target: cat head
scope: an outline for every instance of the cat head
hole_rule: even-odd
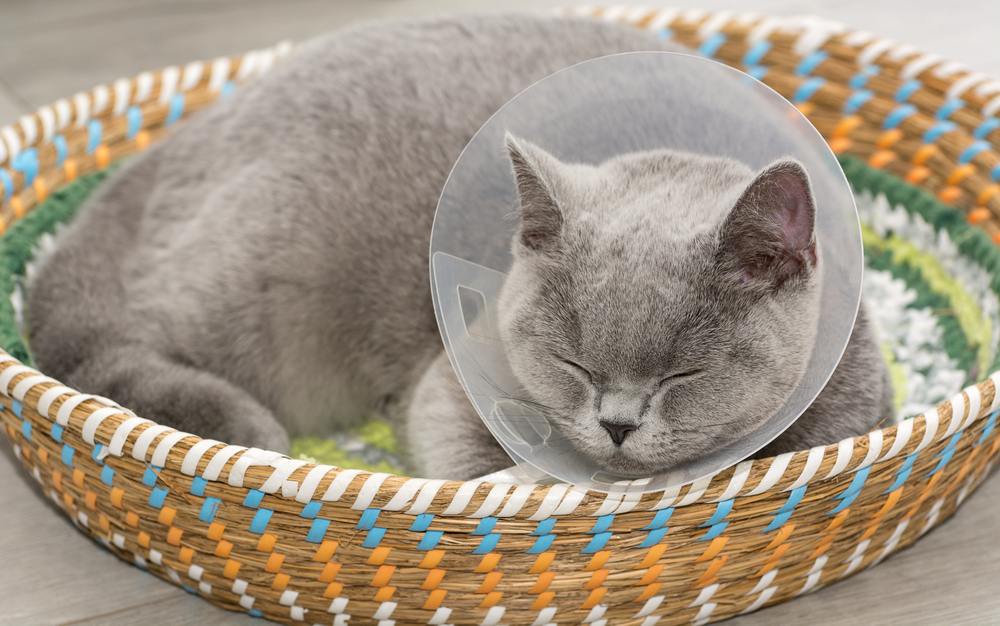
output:
[[[499,301],[499,329],[513,373],[550,423],[569,439],[576,451],[611,472],[631,476],[650,475],[736,441],[764,422],[783,405],[805,372],[817,331],[820,285],[812,188],[804,168],[792,159],[777,160],[757,173],[735,160],[664,150],[624,154],[596,166],[565,163],[534,144],[507,135],[506,144],[518,190],[520,226],[513,243],[513,263]]]

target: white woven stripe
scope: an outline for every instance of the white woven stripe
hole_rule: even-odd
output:
[[[710,484],[715,475],[713,474],[699,479],[692,484],[688,492],[678,504],[677,506],[685,506],[694,503],[702,497]]]
[[[538,486],[531,484],[523,484],[516,487],[514,492],[510,497],[500,512],[495,517],[511,517],[518,513],[524,506],[530,496]]]
[[[434,613],[427,623],[432,626],[440,626],[448,623],[448,620],[452,612],[452,608],[443,607],[439,607]]]
[[[203,478],[209,481],[217,481],[223,469],[230,459],[238,453],[247,450],[244,446],[227,445],[216,453],[209,462],[203,474]]]
[[[339,501],[351,483],[363,470],[355,469],[343,469],[331,483],[327,490],[321,498],[324,501]]]
[[[51,107],[52,106],[45,106],[36,111],[42,125],[42,142],[47,143],[51,140],[55,130],[56,121],[55,118],[55,113]]]
[[[37,124],[34,117],[31,115],[25,115],[20,118],[18,122],[24,136],[24,142],[25,146],[31,146],[35,144],[37,137]]]
[[[179,87],[180,91],[185,92],[197,86],[203,76],[204,70],[204,63],[200,61],[195,61],[186,65],[183,71],[183,75]]]
[[[990,80],[990,81],[982,83],[974,87],[973,91],[976,96],[983,98],[1000,92],[1000,81],[996,80]]]
[[[910,519],[905,519],[898,524],[891,537],[883,544],[885,547],[871,565],[870,567],[876,565],[893,552],[896,548],[903,534],[909,523]]]
[[[759,485],[746,495],[751,496],[758,495],[767,491],[778,482],[783,475],[795,453],[785,453],[775,457],[772,463]]]
[[[315,465],[307,474],[305,478],[301,481],[295,500],[300,503],[305,504],[311,501],[321,481],[328,473],[337,468],[327,465]]]
[[[183,439],[196,436],[186,432],[177,431],[169,434],[160,441],[154,452],[151,460],[151,464],[158,467],[162,467],[166,465],[168,455],[174,446]]]
[[[660,510],[672,506],[678,497],[681,489],[683,485],[678,485],[664,490],[659,501],[655,505],[650,508],[650,510]]]
[[[58,410],[56,417],[56,422],[63,427],[67,426],[72,412],[81,404],[86,401],[95,397],[91,394],[78,394],[65,400]]]
[[[98,115],[104,112],[110,101],[110,91],[107,85],[100,85],[91,90],[93,106],[92,115]]]
[[[819,581],[822,572],[817,572],[808,576],[807,581],[799,591],[793,595],[798,596],[808,593],[814,589]]]
[[[469,481],[463,483],[456,492],[449,506],[442,514],[445,515],[457,515],[464,511],[479,487],[483,483],[479,481]]]
[[[211,73],[209,81],[209,90],[216,93],[220,91],[225,83],[228,81],[231,67],[231,60],[227,57],[221,57],[213,60]]]
[[[502,606],[493,606],[488,610],[485,618],[480,622],[480,626],[496,626],[501,620],[506,609]],[[379,625],[382,626],[390,626],[388,625]]]
[[[749,606],[741,611],[740,611],[739,615],[747,614],[756,611],[767,603],[778,589],[777,585],[764,589],[760,596]]]
[[[802,31],[793,46],[793,51],[800,56],[806,56],[818,50],[829,41],[831,37],[841,34],[846,30],[843,24],[835,21],[809,16],[803,16],[793,21]]]
[[[896,426],[896,432],[895,439],[887,454],[881,459],[884,461],[896,457],[909,441],[912,435],[914,421],[911,419],[905,419]]]
[[[409,505],[422,486],[427,483],[429,479],[419,478],[412,478],[404,482],[387,504],[381,507],[383,510],[398,511]]]
[[[151,72],[141,72],[135,79],[135,91],[133,95],[133,103],[140,104],[146,102],[151,95],[155,79]]]
[[[368,508],[373,500],[378,494],[381,486],[386,479],[392,475],[388,473],[375,473],[370,475],[363,484],[354,502],[350,508],[354,510],[364,510]]]
[[[491,516],[500,505],[507,494],[514,485],[510,483],[502,483],[494,485],[480,507],[468,517],[475,518],[481,518]]]
[[[276,493],[288,479],[294,471],[307,464],[307,461],[285,458],[279,460],[274,464],[275,468],[271,475],[259,489],[266,493]]]
[[[608,492],[606,495],[604,500],[598,510],[591,514],[593,516],[601,516],[609,514],[615,510],[622,499],[624,494],[617,492]]]
[[[753,595],[760,592],[769,587],[777,575],[779,568],[775,568],[770,571],[759,580],[755,587],[744,595],[746,596]]]
[[[592,608],[588,614],[581,622],[585,624],[593,624],[602,618],[607,609],[607,605],[598,604],[598,605]],[[605,624],[606,620],[604,620]]]
[[[539,615],[534,622],[532,622],[531,626],[546,626],[552,622],[557,611],[557,607],[547,607],[539,611]]]
[[[583,500],[587,492],[587,490],[573,485],[565,495],[564,499],[557,508],[553,515],[558,516],[571,514]]]
[[[964,419],[965,407],[965,400],[963,395],[960,393],[948,400],[951,408],[951,416],[948,427],[938,440],[949,437],[956,432]]]
[[[218,445],[225,445],[220,442],[210,439],[203,439],[195,444],[186,454],[182,462],[181,471],[184,475],[192,476],[196,476],[197,467],[202,457],[212,448]]]
[[[747,39],[751,44],[760,42],[766,39],[783,24],[780,18],[768,16],[761,20],[748,32]]]
[[[180,69],[176,66],[169,66],[162,70],[160,76],[160,89],[158,97],[159,104],[167,104],[176,92],[177,87],[180,77]]]
[[[954,61],[946,61],[936,66],[932,70],[932,75],[939,78],[945,79],[949,78],[955,74],[960,73],[966,74],[970,72],[969,68],[962,63]]]
[[[125,78],[117,79],[113,84],[114,102],[112,112],[115,116],[123,115],[130,103],[130,97],[132,88],[131,81]]]
[[[943,59],[940,55],[925,53],[906,63],[900,70],[900,76],[905,79],[913,79],[925,71],[943,61]]]
[[[681,11],[680,17],[682,21],[691,24],[701,22],[709,13],[708,9],[696,8],[688,8]]]
[[[615,22],[619,22],[629,7],[622,5],[612,5],[603,9],[600,17],[605,20]]]
[[[852,458],[854,445],[853,438],[848,438],[838,442],[837,457],[834,466],[825,478],[829,478],[838,475],[844,471]]]
[[[993,382],[995,391],[994,392],[994,396],[990,406],[990,413],[996,411],[1000,406],[1000,371],[989,374],[989,380]]]
[[[920,452],[932,443],[939,427],[939,420],[940,420],[937,408],[924,414],[925,422],[925,431],[924,436],[917,448],[915,452]]]
[[[0,136],[0,164],[4,164],[7,161],[8,153],[6,145],[5,140],[2,139],[2,136]]]
[[[647,26],[648,29],[654,31],[659,31],[670,26],[675,20],[681,9],[675,9],[669,8],[657,11],[654,16],[649,22]]]
[[[78,92],[72,99],[75,111],[75,119],[77,128],[84,128],[91,117],[90,112],[90,106],[91,104],[89,95],[83,92]]]
[[[963,390],[968,399],[968,415],[960,426],[963,430],[970,424],[977,419],[981,409],[981,393],[976,385],[972,385]]]
[[[294,49],[294,44],[289,40],[283,40],[277,44],[274,48],[275,54],[279,60],[291,53]]]
[[[256,71],[256,75],[259,76],[270,70],[274,63],[275,57],[274,51],[271,49],[265,49],[259,53]]]
[[[826,446],[818,446],[810,449],[802,472],[797,480],[791,485],[782,491],[791,491],[805,485],[814,477],[823,461],[825,454]]]
[[[912,57],[920,52],[915,46],[908,44],[898,44],[898,43],[888,50],[888,58],[895,61],[900,61]]]
[[[883,431],[880,429],[871,432],[867,435],[869,444],[868,450],[860,465],[852,469],[852,473],[868,467],[873,464],[881,453],[883,441]]]
[[[638,505],[642,498],[643,494],[642,492],[630,492],[625,494],[620,504],[614,509],[613,513],[617,515],[618,514],[626,513],[632,510]],[[652,478],[644,478],[631,481],[632,485],[643,485],[648,483]]]
[[[734,11],[722,10],[714,13],[700,25],[697,31],[697,36],[702,40],[706,39],[718,33],[731,21],[734,15]]]
[[[37,373],[34,369],[24,365],[14,365],[6,368],[0,375],[0,392],[5,396],[9,397],[8,388],[13,378],[21,374],[34,372]]]
[[[440,490],[447,481],[439,479],[430,481],[422,487],[414,505],[405,512],[411,515],[417,515],[425,513],[432,503]]]
[[[988,118],[994,116],[1000,109],[1000,96],[997,96],[985,104],[981,110],[982,115]]]
[[[717,606],[717,603],[708,603],[703,605],[695,617],[693,622],[695,626],[701,626],[709,622],[709,618]]]
[[[650,7],[642,6],[628,6],[626,11],[623,16],[623,21],[632,25],[637,24],[645,19],[653,12]]]
[[[251,51],[246,53],[245,53],[241,59],[240,64],[237,70],[236,79],[239,81],[243,81],[250,77],[256,69],[257,62],[259,53],[256,51]]]
[[[686,608],[691,608],[701,606],[708,602],[713,596],[720,586],[719,582],[700,589],[699,596]]]
[[[77,394],[77,391],[65,386],[58,386],[51,388],[42,394],[39,400],[37,409],[38,413],[51,419],[49,412],[52,403],[59,397],[66,394]]]
[[[567,490],[569,489],[569,485],[562,483],[553,485],[549,487],[536,512],[526,519],[530,521],[540,521],[549,518],[558,506]]]
[[[738,494],[745,484],[754,462],[753,460],[747,460],[739,463],[735,468],[733,476],[722,495],[711,502],[719,502],[733,498]]]
[[[254,465],[257,457],[265,451],[255,446],[245,450],[241,456],[234,462],[233,466],[230,470],[227,481],[230,486],[238,487],[242,487],[246,470],[252,465]]]
[[[154,424],[149,420],[138,417],[131,417],[120,424],[113,435],[108,447],[110,454],[120,458],[123,453],[123,449],[128,437],[134,429],[143,424]]]
[[[123,410],[117,407],[104,407],[93,412],[86,419],[82,428],[82,438],[87,444],[95,445],[95,440],[94,438],[99,427],[107,418],[113,415],[127,415]]]
[[[137,460],[145,462],[148,448],[157,437],[162,434],[175,431],[169,427],[157,424],[148,428],[141,433],[134,444],[132,452],[132,457]]]
[[[864,47],[858,54],[856,58],[856,63],[861,66],[870,64],[891,48],[897,43],[889,39],[877,39]]]
[[[53,105],[56,115],[57,126],[56,130],[61,130],[68,125],[72,118],[72,106],[68,99],[63,98],[56,101]]]
[[[633,616],[633,619],[636,619],[648,616],[659,608],[666,596],[659,595],[661,596],[655,596],[647,600],[642,609]]]
[[[18,400],[23,402],[26,394],[30,389],[39,384],[46,383],[59,383],[55,379],[41,374],[27,377],[18,383],[11,392],[11,396]]]
[[[19,154],[21,150],[21,143],[20,138],[12,126],[8,125],[0,129],[0,137],[2,137],[7,146],[8,157],[10,161],[13,161]]]

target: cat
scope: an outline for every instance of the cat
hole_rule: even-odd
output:
[[[619,52],[678,49],[638,29],[590,20],[511,15],[469,15],[408,22],[363,25],[306,43],[270,73],[196,115],[168,138],[122,168],[83,209],[28,285],[28,335],[39,369],[83,391],[107,396],[157,422],[220,441],[288,452],[290,436],[344,427],[369,411],[381,412],[398,424],[413,475],[466,480],[507,467],[512,462],[484,426],[461,389],[442,349],[428,285],[428,242],[436,202],[453,163],[481,124],[518,92],[551,73],[587,59]],[[742,302],[644,290],[644,282],[610,282],[613,295],[630,299],[630,318],[577,289],[548,300],[540,282],[571,285],[630,267],[618,239],[555,263],[552,250],[586,246],[578,215],[535,211],[535,202],[559,202],[561,194],[584,193],[580,171],[513,137],[507,145],[517,177],[523,216],[503,331],[515,362],[535,380],[531,342],[548,327],[529,323],[534,312],[572,309],[577,330],[558,328],[548,342],[567,363],[551,363],[529,388],[541,403],[564,409],[601,389],[604,409],[593,423],[567,421],[583,454],[632,473],[652,472],[682,452],[675,446],[663,447],[665,433],[626,421],[658,377],[667,378],[657,411],[689,422],[684,448],[703,449],[727,434],[724,427],[702,431],[703,421],[725,418],[705,406],[775,405],[760,388],[797,381],[802,368],[759,368],[743,382],[734,375],[781,358],[753,360],[753,355],[724,366],[725,354],[700,351],[706,362],[665,359],[684,344],[708,350],[721,333],[693,326],[671,346],[669,320],[685,320],[681,310],[646,328],[660,297],[724,317]],[[863,433],[892,414],[887,371],[862,310],[841,365],[808,412],[760,454],[798,449]],[[779,263],[774,249],[744,248],[733,240],[711,256],[709,227],[697,241],[700,269],[714,259],[737,293],[810,291],[801,276],[814,270],[807,245]],[[638,179],[682,167],[697,173],[707,184],[676,188],[704,199],[719,219],[755,176],[744,166],[659,154],[623,156],[592,171],[605,174],[632,167]],[[800,196],[809,185],[801,166],[786,161],[773,166]],[[636,369],[646,350],[658,344],[669,350]],[[760,231],[760,225],[736,219],[727,232]],[[635,206],[622,228],[649,223]],[[722,193],[706,182],[721,172],[728,177]],[[672,245],[686,253],[693,244],[680,235]],[[713,394],[712,401],[690,402],[698,391]],[[747,336],[729,340],[751,353]],[[595,351],[582,341],[597,337]]]

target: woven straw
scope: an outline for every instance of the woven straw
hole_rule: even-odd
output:
[[[878,563],[948,517],[990,471],[1000,451],[996,421],[998,373],[961,392],[929,413],[853,440],[738,465],[697,483],[664,493],[628,496],[587,493],[566,485],[541,486],[431,481],[319,466],[195,437],[137,418],[108,400],[81,395],[0,352],[0,418],[17,455],[58,507],[82,529],[120,556],[217,604],[284,622],[349,623],[494,624],[599,623],[654,624],[706,623],[793,598]],[[676,40],[752,73],[800,106],[836,148],[936,195],[994,238],[1000,234],[1000,202],[996,83],[928,55],[817,20],[744,19],[725,14],[611,7],[583,13],[672,34]],[[57,102],[0,131],[0,183],[4,191],[0,225],[4,230],[69,181],[143,149],[169,132],[173,124],[265,69],[290,50],[285,47],[150,73]]]

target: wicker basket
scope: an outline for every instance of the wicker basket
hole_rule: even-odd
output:
[[[878,563],[948,517],[990,471],[1000,452],[1000,430],[994,430],[1000,373],[957,393],[934,411],[855,439],[763,460],[743,462],[706,480],[663,493],[629,496],[588,493],[567,485],[535,486],[416,479],[308,464],[269,453],[206,440],[143,420],[107,400],[79,393],[0,352],[0,419],[17,455],[51,498],[79,527],[121,557],[220,606],[290,623],[540,624],[557,623],[704,624],[793,598]],[[742,18],[728,14],[610,7],[583,13],[671,34],[680,43],[752,73],[800,106],[839,153],[855,155],[872,167],[935,194],[952,211],[1000,241],[1000,124],[993,116],[1000,107],[996,83],[935,57],[821,21]],[[163,137],[178,120],[209,104],[233,85],[252,78],[289,51],[285,47],[145,74],[60,101],[0,131],[0,230],[5,230],[53,192],[84,174],[101,169]],[[17,345],[8,328],[2,328],[4,348]]]

